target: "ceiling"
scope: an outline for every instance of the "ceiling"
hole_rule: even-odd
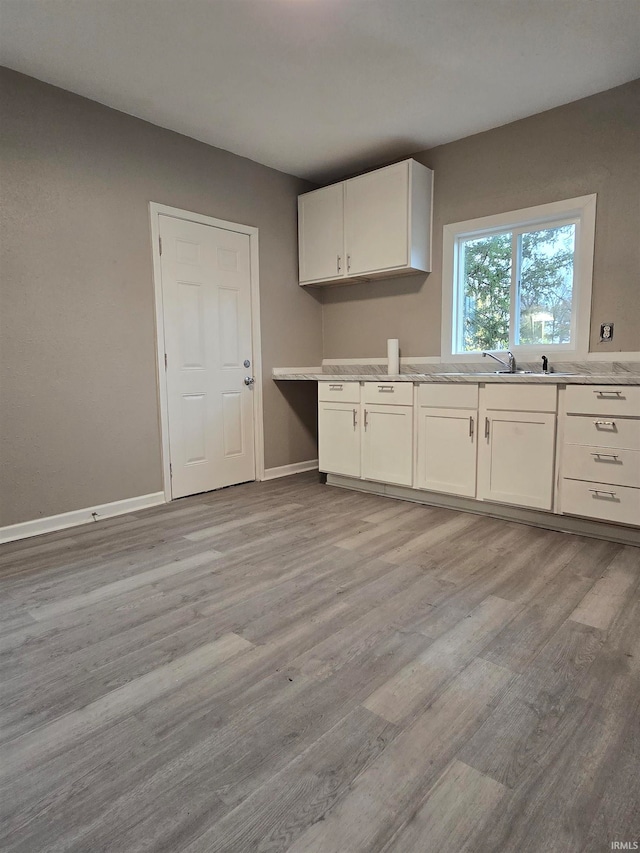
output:
[[[640,77],[640,0],[0,0],[0,63],[138,117],[314,182],[326,181],[557,106]]]

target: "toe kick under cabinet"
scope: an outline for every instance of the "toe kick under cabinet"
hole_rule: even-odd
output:
[[[413,463],[413,387],[411,383],[393,382],[323,382],[318,386],[319,436],[319,469],[324,472],[397,485],[411,486]]]
[[[571,514],[624,524],[640,525],[640,387],[620,386],[568,386],[565,392],[565,412],[563,420],[563,444],[561,456],[561,510],[563,514]]]

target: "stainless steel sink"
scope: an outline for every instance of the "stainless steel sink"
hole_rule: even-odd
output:
[[[441,377],[452,376],[484,377],[489,376],[503,376],[507,378],[512,377],[524,376],[537,377],[565,377],[579,375],[574,373],[562,372],[545,373],[532,371],[518,370],[513,374],[502,371],[476,372],[450,372],[452,371],[436,373],[432,375]]]

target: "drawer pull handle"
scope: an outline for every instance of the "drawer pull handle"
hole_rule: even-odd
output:
[[[474,420],[473,416],[470,416],[469,421],[469,436],[472,440],[473,442],[474,432]]]
[[[611,459],[614,460],[618,460],[619,456],[615,454],[610,453],[598,452],[592,452],[591,455],[599,461],[603,458]]]
[[[357,411],[355,407],[353,410],[353,426],[355,432],[357,425]]]
[[[597,429],[601,427],[611,427],[614,431],[616,428],[616,424],[614,421],[610,421],[594,420],[594,424]]]
[[[589,491],[593,493],[595,497],[603,496],[604,495],[608,496],[608,499],[616,499],[616,494],[614,491],[610,491],[597,489],[589,489]]]
[[[623,391],[617,390],[595,390],[594,388],[594,392],[598,398],[605,399],[615,399],[622,398]]]
[[[384,393],[394,393],[395,389],[394,386],[390,385],[378,385],[378,391]]]
[[[333,384],[329,383],[329,389],[332,391],[340,391],[344,388],[342,384]]]

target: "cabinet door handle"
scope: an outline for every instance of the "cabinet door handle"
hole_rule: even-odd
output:
[[[610,390],[594,389],[594,393],[596,394],[598,398],[605,399],[613,399],[622,398],[623,392],[620,390]]]
[[[350,254],[347,254],[347,271],[350,271],[351,265],[351,259]]]
[[[353,412],[353,424],[354,432],[357,426],[357,411],[354,407]]]
[[[364,411],[364,428],[366,432],[368,425],[368,413],[366,409]]]
[[[602,458],[606,458],[616,460],[620,457],[615,454],[610,453],[598,452],[593,452],[590,454],[598,460],[598,461]]]
[[[485,417],[485,438],[488,439],[490,435],[490,422],[488,417]]]
[[[474,432],[474,420],[473,416],[470,416],[469,421],[469,435],[473,442]]]
[[[341,256],[339,255],[337,255],[337,273],[339,274],[341,271]]]

